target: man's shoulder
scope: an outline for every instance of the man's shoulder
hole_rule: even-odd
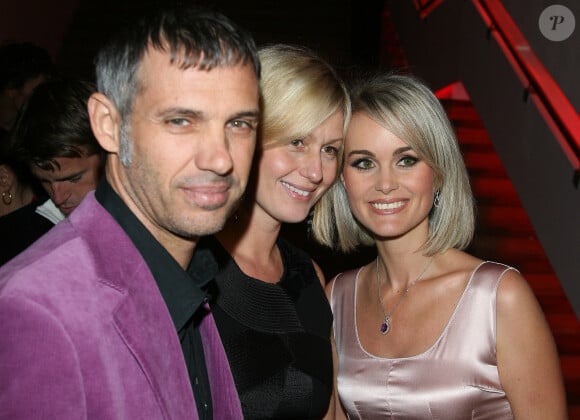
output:
[[[44,289],[49,285],[56,290],[60,287],[66,272],[72,275],[80,269],[87,272],[91,269],[91,261],[89,247],[86,246],[86,242],[67,221],[63,221],[21,253],[0,268],[0,296],[9,291],[22,290],[39,290]]]
[[[45,289],[48,285],[56,290],[60,287],[73,281],[82,281],[100,276],[102,271],[107,265],[114,264],[114,256],[118,254],[118,248],[128,249],[126,245],[129,241],[125,237],[121,228],[111,218],[107,218],[108,214],[93,198],[93,202],[83,203],[66,219],[56,225],[46,234],[20,254],[0,268],[0,295],[9,290],[33,288]]]

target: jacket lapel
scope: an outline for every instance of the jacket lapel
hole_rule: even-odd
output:
[[[229,363],[214,320],[208,305],[206,303],[200,310],[205,311],[205,315],[200,324],[200,328],[203,339],[204,354],[208,371],[212,397],[213,413],[214,418],[219,419],[233,419],[231,420],[243,419],[241,405],[230,368]]]
[[[132,291],[114,313],[114,322],[118,332],[140,366],[158,400],[166,419],[198,419],[196,407],[182,351],[176,331],[163,301],[157,289],[147,290],[148,286]],[[142,283],[154,282],[145,264],[135,274]],[[144,300],[142,294],[149,297]]]
[[[145,375],[157,399],[165,418],[178,420],[187,419],[198,419],[193,393],[178,336],[165,303],[147,265],[129,238],[108,212],[104,209],[90,193],[81,205],[86,209],[81,213],[76,211],[68,218],[85,236],[95,258],[99,271],[98,275],[106,285],[122,292],[124,296],[112,314],[114,324],[119,334]],[[99,226],[98,233],[93,226]]]

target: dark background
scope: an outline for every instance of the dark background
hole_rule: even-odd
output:
[[[295,0],[291,1],[269,0],[189,0],[194,3],[210,7],[224,13],[251,32],[259,45],[276,42],[281,42],[306,45],[317,51],[340,69],[348,69],[353,66],[374,67],[379,65],[381,13],[385,0]],[[51,53],[62,73],[93,79],[92,61],[95,53],[104,40],[126,19],[139,10],[153,7],[161,1],[165,4],[173,0],[61,0],[50,2],[43,0],[3,1],[0,7],[0,42],[21,41],[31,41],[44,47]]]

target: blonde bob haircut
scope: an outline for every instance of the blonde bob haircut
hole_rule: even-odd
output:
[[[257,148],[267,149],[285,144],[292,140],[305,138],[316,128],[337,111],[341,111],[344,119],[343,137],[350,120],[351,112],[351,104],[347,88],[333,67],[314,52],[304,47],[280,44],[276,44],[259,48],[259,56],[262,68],[261,90],[262,114]],[[341,143],[338,155],[337,175],[342,165],[343,147]],[[314,206],[313,221],[320,218],[320,201]]]
[[[452,127],[443,108],[437,98],[425,84],[414,76],[390,73],[375,76],[355,84],[351,95],[353,114],[363,113],[407,143],[434,171],[434,189],[439,192],[439,204],[433,206],[429,215],[429,235],[421,250],[425,255],[431,256],[451,248],[465,249],[472,240],[475,222],[473,197],[466,168]],[[313,236],[320,243],[345,252],[351,251],[360,245],[369,246],[375,243],[373,236],[355,219],[348,205],[347,196],[342,182],[337,182],[320,201],[325,201],[326,213],[312,227]]]

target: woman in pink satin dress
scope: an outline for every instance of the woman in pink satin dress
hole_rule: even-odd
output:
[[[332,210],[312,228],[316,239],[346,252],[360,245],[376,244],[378,258],[361,268],[340,274],[328,284],[327,291],[334,315],[335,364],[336,376],[335,404],[336,418],[365,419],[566,419],[565,395],[557,352],[552,335],[535,297],[524,278],[515,269],[498,263],[483,261],[462,251],[472,239],[474,228],[473,199],[465,166],[452,128],[438,100],[424,84],[412,76],[385,74],[364,81],[353,90],[353,116],[346,136],[341,181],[322,199],[330,202]]]

